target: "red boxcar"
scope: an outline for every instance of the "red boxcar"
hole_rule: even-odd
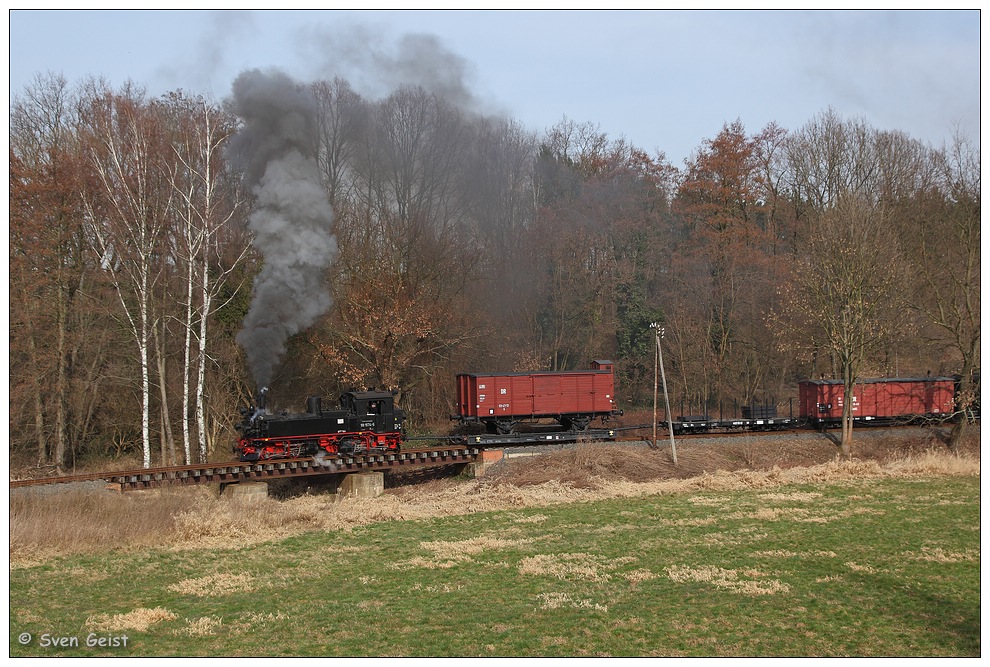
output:
[[[522,420],[555,419],[567,430],[585,430],[594,418],[604,418],[622,413],[615,409],[613,363],[605,360],[592,362],[590,370],[576,371],[497,374],[460,374],[456,375],[457,387],[458,414],[451,417],[465,423],[482,423],[493,433],[511,433]]]
[[[954,379],[949,377],[928,377],[924,378],[887,378],[865,379],[856,383],[852,400],[852,414],[856,421],[908,421],[914,419],[941,419],[950,416],[954,410]],[[841,421],[844,401],[844,388],[842,380],[806,380],[799,383],[800,417],[815,423],[828,423]]]

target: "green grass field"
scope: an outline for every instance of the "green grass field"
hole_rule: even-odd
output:
[[[732,492],[707,492],[580,503],[416,521],[392,521],[229,549],[172,550],[164,543],[161,548],[65,557],[16,567],[10,571],[10,655],[15,656],[980,656],[980,493],[978,476],[849,481]]]

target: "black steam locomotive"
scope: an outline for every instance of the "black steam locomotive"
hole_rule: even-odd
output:
[[[323,410],[321,396],[312,396],[307,400],[307,413],[271,415],[265,407],[267,390],[263,388],[254,407],[241,409],[243,421],[236,426],[241,435],[233,450],[241,461],[320,456],[327,454],[357,454],[398,451],[405,436],[403,430],[404,412],[395,406],[393,393],[384,391],[350,391],[341,395],[338,409]]]

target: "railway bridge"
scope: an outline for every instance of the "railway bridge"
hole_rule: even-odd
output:
[[[90,473],[10,481],[10,489],[37,486],[92,481],[105,481],[108,488],[119,491],[149,489],[167,486],[187,486],[203,484],[218,484],[222,492],[232,485],[253,483],[262,489],[261,484],[279,480],[334,476],[342,476],[342,492],[363,496],[378,495],[384,487],[383,473],[387,471],[418,470],[441,466],[471,467],[474,474],[481,475],[486,464],[501,458],[501,452],[492,451],[515,445],[535,445],[574,442],[578,440],[615,439],[615,430],[604,431],[529,433],[502,435],[479,435],[439,438],[428,436],[410,439],[413,446],[400,452],[335,455],[317,457],[155,467],[132,470]],[[418,442],[427,442],[431,445],[416,446]]]
[[[354,455],[318,458],[284,459],[279,460],[157,467],[122,471],[104,472],[10,481],[11,488],[90,481],[106,481],[108,488],[121,491],[156,488],[169,485],[188,486],[202,484],[219,484],[222,489],[229,485],[250,482],[254,483],[328,475],[352,475],[356,473],[377,473],[380,478],[383,471],[447,465],[468,465],[479,460],[481,451],[478,447],[446,446],[412,449],[398,453]]]

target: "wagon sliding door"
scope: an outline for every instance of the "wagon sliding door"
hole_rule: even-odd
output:
[[[562,396],[561,385],[561,377],[557,375],[545,376],[533,375],[533,414],[538,415],[553,415],[561,413],[561,400]]]

